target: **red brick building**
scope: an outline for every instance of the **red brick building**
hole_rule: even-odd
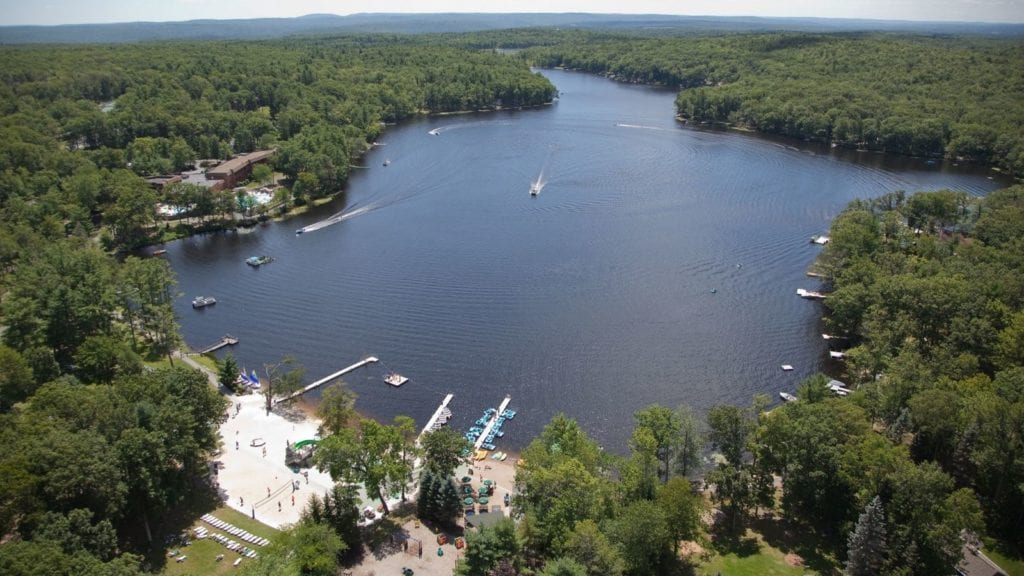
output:
[[[230,189],[249,177],[255,164],[267,161],[276,151],[272,149],[253,152],[236,156],[206,171],[206,179],[222,181],[215,188],[222,189]]]

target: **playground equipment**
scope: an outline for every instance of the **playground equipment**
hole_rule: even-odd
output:
[[[310,460],[315,447],[319,441],[312,439],[306,439],[286,446],[285,462],[288,467],[309,467],[311,464]]]

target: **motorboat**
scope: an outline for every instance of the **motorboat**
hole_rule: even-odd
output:
[[[214,297],[196,296],[192,301],[192,307],[196,309],[203,308],[207,306],[213,305],[217,303],[217,301]]]
[[[793,402],[797,401],[797,397],[789,393],[785,392],[780,392],[779,394],[783,401],[788,402]]]

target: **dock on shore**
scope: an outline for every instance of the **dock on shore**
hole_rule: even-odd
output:
[[[487,423],[483,431],[474,443],[474,450],[480,450],[482,445],[492,430],[497,420],[502,414],[509,404],[511,400],[511,396],[506,396],[500,406]]]
[[[198,351],[199,354],[207,354],[224,347],[237,344],[239,341],[237,338],[230,335],[225,335],[218,341]]]
[[[436,423],[441,419],[443,414],[450,416],[451,412],[446,408],[455,395],[449,392],[430,418],[417,439],[417,442],[426,434],[433,431]]]
[[[342,369],[310,384],[299,390],[275,401],[275,404],[281,402],[293,399],[306,393],[346,374],[362,367],[368,364],[375,363],[379,361],[378,357],[370,356],[352,365]]]

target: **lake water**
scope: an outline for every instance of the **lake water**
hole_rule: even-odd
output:
[[[827,348],[820,336],[822,305],[797,298],[794,290],[819,286],[804,274],[819,250],[808,238],[827,231],[831,220],[851,199],[874,197],[893,190],[957,189],[980,195],[1001,186],[984,171],[768,140],[735,132],[709,132],[686,127],[674,121],[673,93],[572,72],[544,71],[562,93],[555,105],[533,110],[424,119],[389,128],[337,201],[286,222],[265,224],[252,231],[195,237],[167,246],[183,295],[177,306],[186,343],[199,348],[230,332],[241,340],[232,350],[241,365],[258,370],[290,353],[306,368],[309,382],[373,354],[384,362],[345,377],[363,413],[385,420],[407,413],[422,426],[447,392],[453,393],[454,424],[463,429],[508,394],[517,413],[498,449],[520,449],[559,411],[576,418],[588,433],[611,450],[624,451],[635,410],[656,402],[671,407],[685,403],[702,413],[718,403],[747,404],[754,393],[792,392],[802,379],[826,367]],[[351,217],[299,236],[294,231],[342,212]],[[215,295],[218,305],[198,311],[189,307],[193,295]],[[397,390],[381,380],[389,369],[412,379]],[[246,256],[271,254],[275,261],[256,270],[244,264]],[[536,198],[528,190],[542,170],[546,185]]]

